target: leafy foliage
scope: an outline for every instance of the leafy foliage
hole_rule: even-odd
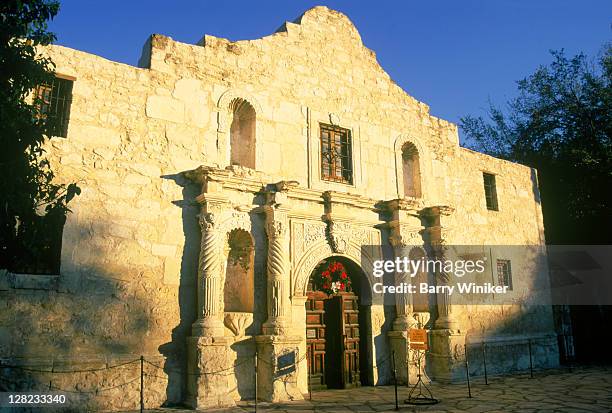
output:
[[[539,67],[533,74],[518,82],[518,96],[508,102],[505,111],[490,103],[487,118],[468,116],[461,119],[461,127],[467,136],[469,147],[499,157],[535,167],[538,171],[547,242],[553,244],[570,243],[610,243],[612,238],[611,224],[612,212],[611,196],[612,182],[612,45],[606,45],[597,63],[589,62],[583,53],[570,58],[566,57],[563,50],[551,52],[553,59],[551,65]]]
[[[58,231],[61,245],[61,230],[68,209],[67,204],[81,191],[76,184],[63,185],[56,182],[43,148],[47,128],[45,117],[38,112],[39,98],[30,99],[37,86],[50,83],[54,75],[54,66],[50,59],[37,54],[37,46],[50,44],[56,37],[47,30],[47,21],[53,18],[59,10],[59,3],[55,1],[35,0],[9,0],[0,3],[0,95],[0,209],[0,267],[15,271],[44,272],[55,272],[60,268],[48,268],[53,254],[57,254]]]

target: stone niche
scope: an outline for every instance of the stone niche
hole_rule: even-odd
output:
[[[253,326],[254,298],[254,248],[251,236],[248,232],[242,229],[234,229],[227,235],[226,252],[227,259],[225,269],[224,296],[224,323],[234,337],[241,337],[248,335],[254,335]]]

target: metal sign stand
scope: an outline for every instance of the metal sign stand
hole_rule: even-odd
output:
[[[431,391],[422,379],[421,368],[421,357],[425,356],[426,343],[422,343],[422,349],[415,349],[417,356],[417,367],[418,371],[417,376],[417,381],[410,390],[408,399],[404,400],[406,404],[415,405],[431,405],[439,403],[438,399],[434,398]],[[418,329],[422,328],[420,322],[418,325]]]

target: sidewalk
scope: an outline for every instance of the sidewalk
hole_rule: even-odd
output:
[[[491,378],[488,385],[484,384],[484,378],[472,378],[472,398],[468,398],[466,384],[441,385],[432,384],[430,388],[435,398],[440,399],[440,403],[432,406],[412,406],[402,403],[408,396],[409,389],[402,387],[398,388],[400,411],[455,412],[601,412],[608,413],[612,411],[612,367],[582,367],[574,370],[570,373],[567,369],[538,372],[532,380],[528,374]],[[313,392],[312,401],[308,400],[276,404],[259,402],[257,412],[289,412],[389,412],[394,411],[394,386],[381,386],[344,390],[330,390]],[[206,411],[218,413],[254,412],[253,401],[240,403],[236,408]],[[174,413],[193,412],[193,410],[171,409],[155,409],[146,411],[153,413]]]

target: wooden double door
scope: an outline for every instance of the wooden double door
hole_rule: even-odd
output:
[[[339,388],[349,388],[361,385],[360,374],[360,341],[359,318],[359,303],[358,298],[353,292],[344,292],[330,297],[320,291],[309,291],[306,306],[306,328],[309,382],[312,389]]]

